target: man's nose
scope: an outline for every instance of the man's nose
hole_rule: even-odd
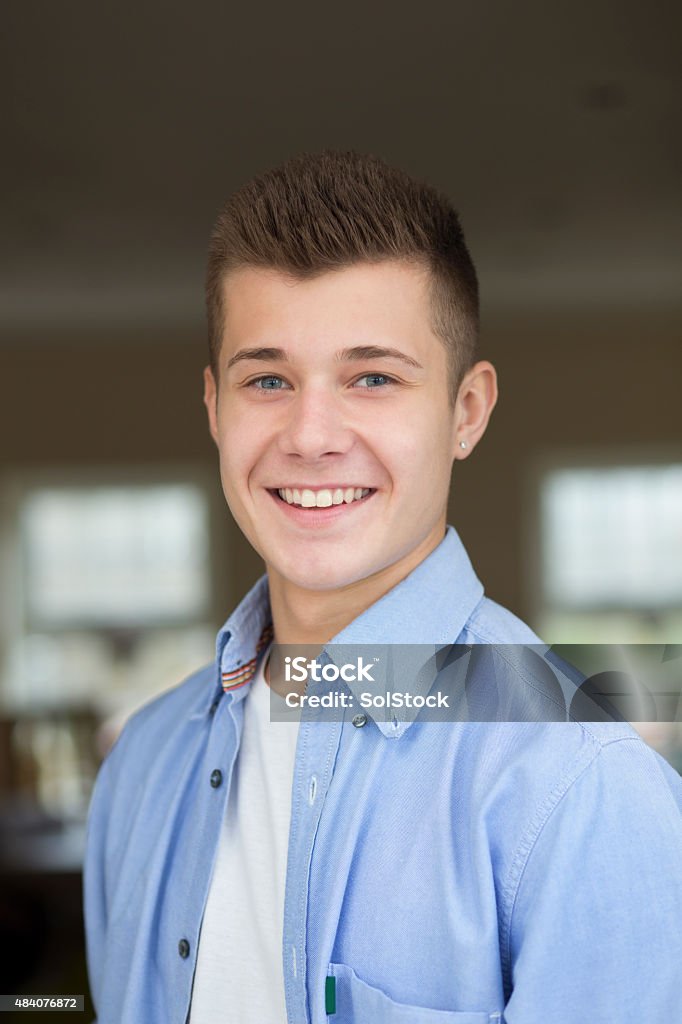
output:
[[[283,452],[288,455],[297,455],[309,461],[317,459],[326,454],[340,454],[346,452],[352,444],[352,432],[343,411],[340,400],[326,389],[320,388],[301,389],[290,404],[280,435],[280,442]]]

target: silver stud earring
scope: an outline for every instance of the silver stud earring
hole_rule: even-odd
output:
[[[466,441],[460,440],[459,445],[460,449],[465,449],[469,446],[468,445]]]

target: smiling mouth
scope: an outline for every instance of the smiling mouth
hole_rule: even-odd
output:
[[[271,494],[286,504],[303,509],[318,509],[351,504],[364,500],[369,497],[375,492],[375,488],[352,487],[312,489],[302,488],[282,488],[271,490]]]

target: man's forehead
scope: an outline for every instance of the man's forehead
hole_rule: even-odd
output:
[[[276,269],[246,267],[227,273],[223,283],[223,345],[232,350],[246,344],[250,346],[282,345],[285,337],[293,344],[315,338],[319,344],[326,342],[339,348],[359,344],[382,344],[390,347],[391,340],[415,338],[415,332],[430,334],[430,306],[425,272],[419,267],[394,261],[383,261],[375,264],[364,263],[303,278]]]

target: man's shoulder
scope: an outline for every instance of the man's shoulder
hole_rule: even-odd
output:
[[[505,913],[509,912],[525,866],[544,830],[551,826],[558,842],[572,845],[577,856],[586,842],[598,843],[607,857],[609,844],[632,840],[635,833],[641,838],[642,852],[646,845],[645,831],[668,832],[678,844],[682,839],[682,778],[660,754],[648,746],[628,722],[558,722],[493,723],[483,730],[477,727],[471,739],[471,756],[477,756],[470,797],[483,811],[490,849],[504,893]]]

